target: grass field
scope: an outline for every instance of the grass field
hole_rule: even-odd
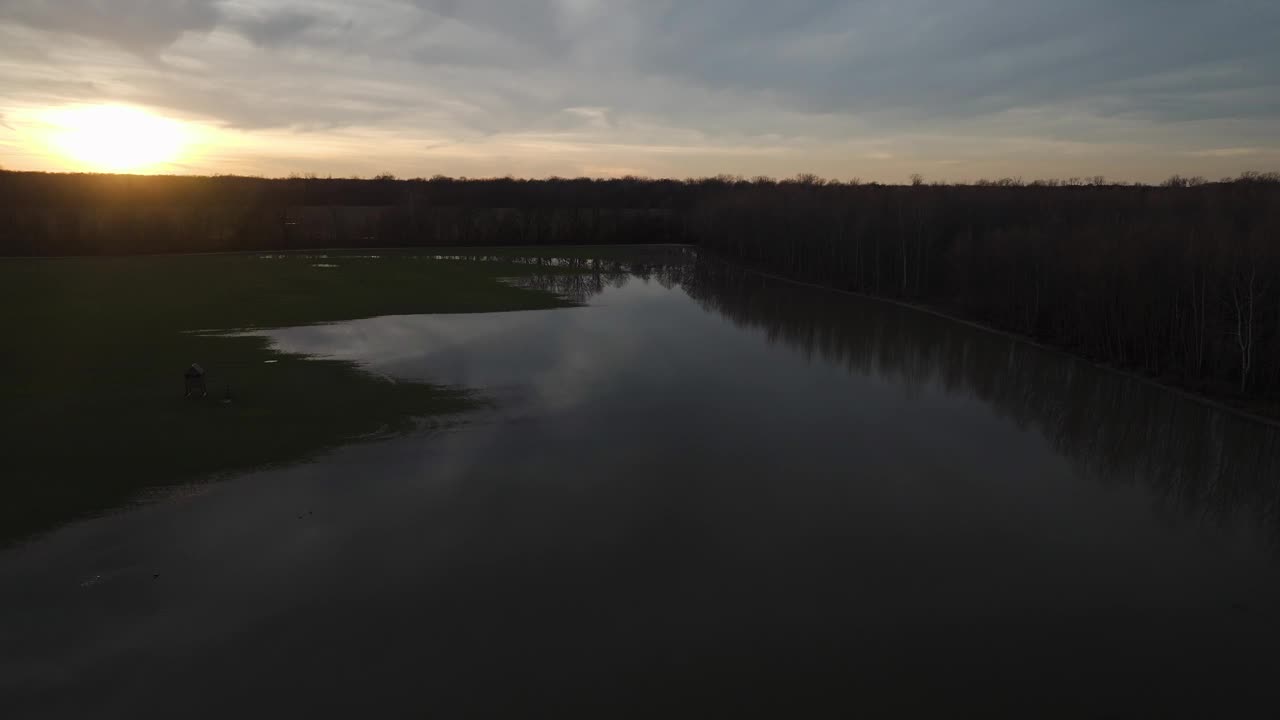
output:
[[[0,429],[3,433],[3,501],[0,505],[0,544],[8,544],[72,519],[128,504],[146,490],[200,481],[251,468],[300,461],[343,443],[413,430],[427,419],[465,410],[484,400],[473,390],[382,380],[349,363],[275,353],[262,338],[231,335],[216,331],[301,325],[393,314],[502,311],[558,307],[569,303],[547,293],[516,288],[497,280],[547,269],[507,262],[436,261],[407,254],[329,253],[324,259],[315,255],[228,255],[84,259],[0,260],[0,313],[6,336],[0,361]],[[184,399],[182,372],[194,361],[207,368],[207,399]],[[592,251],[548,249],[543,255],[585,257]],[[533,255],[525,251],[484,251],[485,255]],[[221,402],[228,387],[233,401]]]

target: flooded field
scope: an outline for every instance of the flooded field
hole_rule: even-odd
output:
[[[537,300],[513,312],[376,313],[363,319],[209,327],[238,330],[263,362],[332,363],[384,392],[425,387],[464,393],[442,421],[381,433],[377,442],[321,442],[274,468],[236,471],[224,483],[186,482],[154,502],[65,524],[0,551],[0,694],[19,717],[221,717],[233,714],[480,716],[583,712],[643,716],[1025,713],[1029,716],[1232,714],[1272,692],[1280,634],[1280,433],[1178,394],[980,329],[895,305],[793,285],[681,253],[626,260],[488,258],[508,271],[505,288]],[[329,387],[344,375],[315,383],[307,413],[350,413],[352,392]],[[340,274],[350,259],[284,258],[317,273]],[[452,256],[361,258],[361,262],[482,263]],[[109,474],[149,460],[139,451],[101,466]]]

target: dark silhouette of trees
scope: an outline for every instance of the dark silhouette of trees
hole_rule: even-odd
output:
[[[0,255],[78,255],[354,247],[689,243],[756,269],[842,289],[930,305],[1161,380],[1275,412],[1280,395],[1280,175],[1252,173],[1217,182],[1176,176],[1156,187],[1110,183],[1103,178],[1029,182],[1008,179],[964,185],[929,184],[917,175],[909,186],[831,182],[808,174],[785,180],[724,176],[689,181],[640,179],[397,179],[387,174],[371,179],[110,176],[0,172]]]
[[[445,178],[398,180],[386,174],[369,180],[351,179],[85,175],[0,172],[0,255],[89,255],[199,252],[330,247],[457,246],[685,242],[674,203],[688,197],[686,184],[675,181],[559,179],[533,181],[508,178],[474,181]]]
[[[755,268],[832,287],[928,305],[1046,342],[1085,356],[1200,391],[1246,399],[1252,406],[1274,410],[1280,391],[1280,176],[1250,174],[1218,184],[1177,178],[1160,187],[1108,185],[1103,181],[1025,184],[1015,180],[973,185],[854,186],[806,181],[734,184],[698,198],[693,234],[701,246]]]

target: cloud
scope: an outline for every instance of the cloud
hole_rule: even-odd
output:
[[[255,44],[261,47],[275,47],[301,39],[302,34],[320,21],[316,15],[294,9],[286,9],[255,18],[242,20],[236,23],[236,28]]]
[[[170,45],[186,32],[209,32],[219,23],[217,0],[60,0],[53,2],[42,0],[0,0],[0,21],[24,25],[35,29],[81,36],[110,43],[135,53],[151,54]]]
[[[712,88],[732,87],[769,94],[813,111],[889,114],[914,120],[976,115],[1029,106],[1110,99],[1114,105],[1127,98],[1122,109],[1162,119],[1177,119],[1204,94],[1226,83],[1254,89],[1253,97],[1276,99],[1280,49],[1273,36],[1280,23],[1280,5],[1256,2],[1203,3],[1160,0],[1099,1],[969,0],[962,2],[808,2],[790,10],[753,0],[747,9],[737,2],[736,23],[721,23],[731,9],[723,2],[687,4],[665,18],[641,61],[661,72]]]
[[[396,138],[398,147],[439,147],[422,172],[488,169],[497,174],[535,167],[548,174],[603,167],[637,168],[652,174],[738,172],[860,174],[854,164],[876,157],[873,171],[905,174],[909,163],[944,163],[954,175],[1036,164],[1017,175],[1079,172],[1072,157],[1113,175],[1161,173],[1168,158],[1195,159],[1214,174],[1262,155],[1192,154],[1220,147],[1273,148],[1280,140],[1280,90],[1280,5],[1266,0],[1127,0],[793,0],[705,0],[695,3],[666,0],[369,0],[357,4],[335,0],[71,0],[57,4],[25,0],[0,0],[0,65],[14,103],[114,100],[142,104],[240,131],[299,137],[290,158],[304,155],[303,136],[334,147]],[[1121,156],[1135,168],[1131,174],[1113,168]],[[94,89],[78,95],[72,80]]]
[[[1217,148],[1204,150],[1192,151],[1186,154],[1195,157],[1216,157],[1220,158],[1253,157],[1265,155],[1280,155],[1280,149],[1274,148],[1244,147],[1231,147],[1227,148]]]

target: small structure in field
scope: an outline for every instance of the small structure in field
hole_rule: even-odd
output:
[[[205,381],[206,370],[197,363],[193,363],[184,373],[185,397],[189,397],[194,394],[198,393],[201,397],[207,397],[207,389]]]

